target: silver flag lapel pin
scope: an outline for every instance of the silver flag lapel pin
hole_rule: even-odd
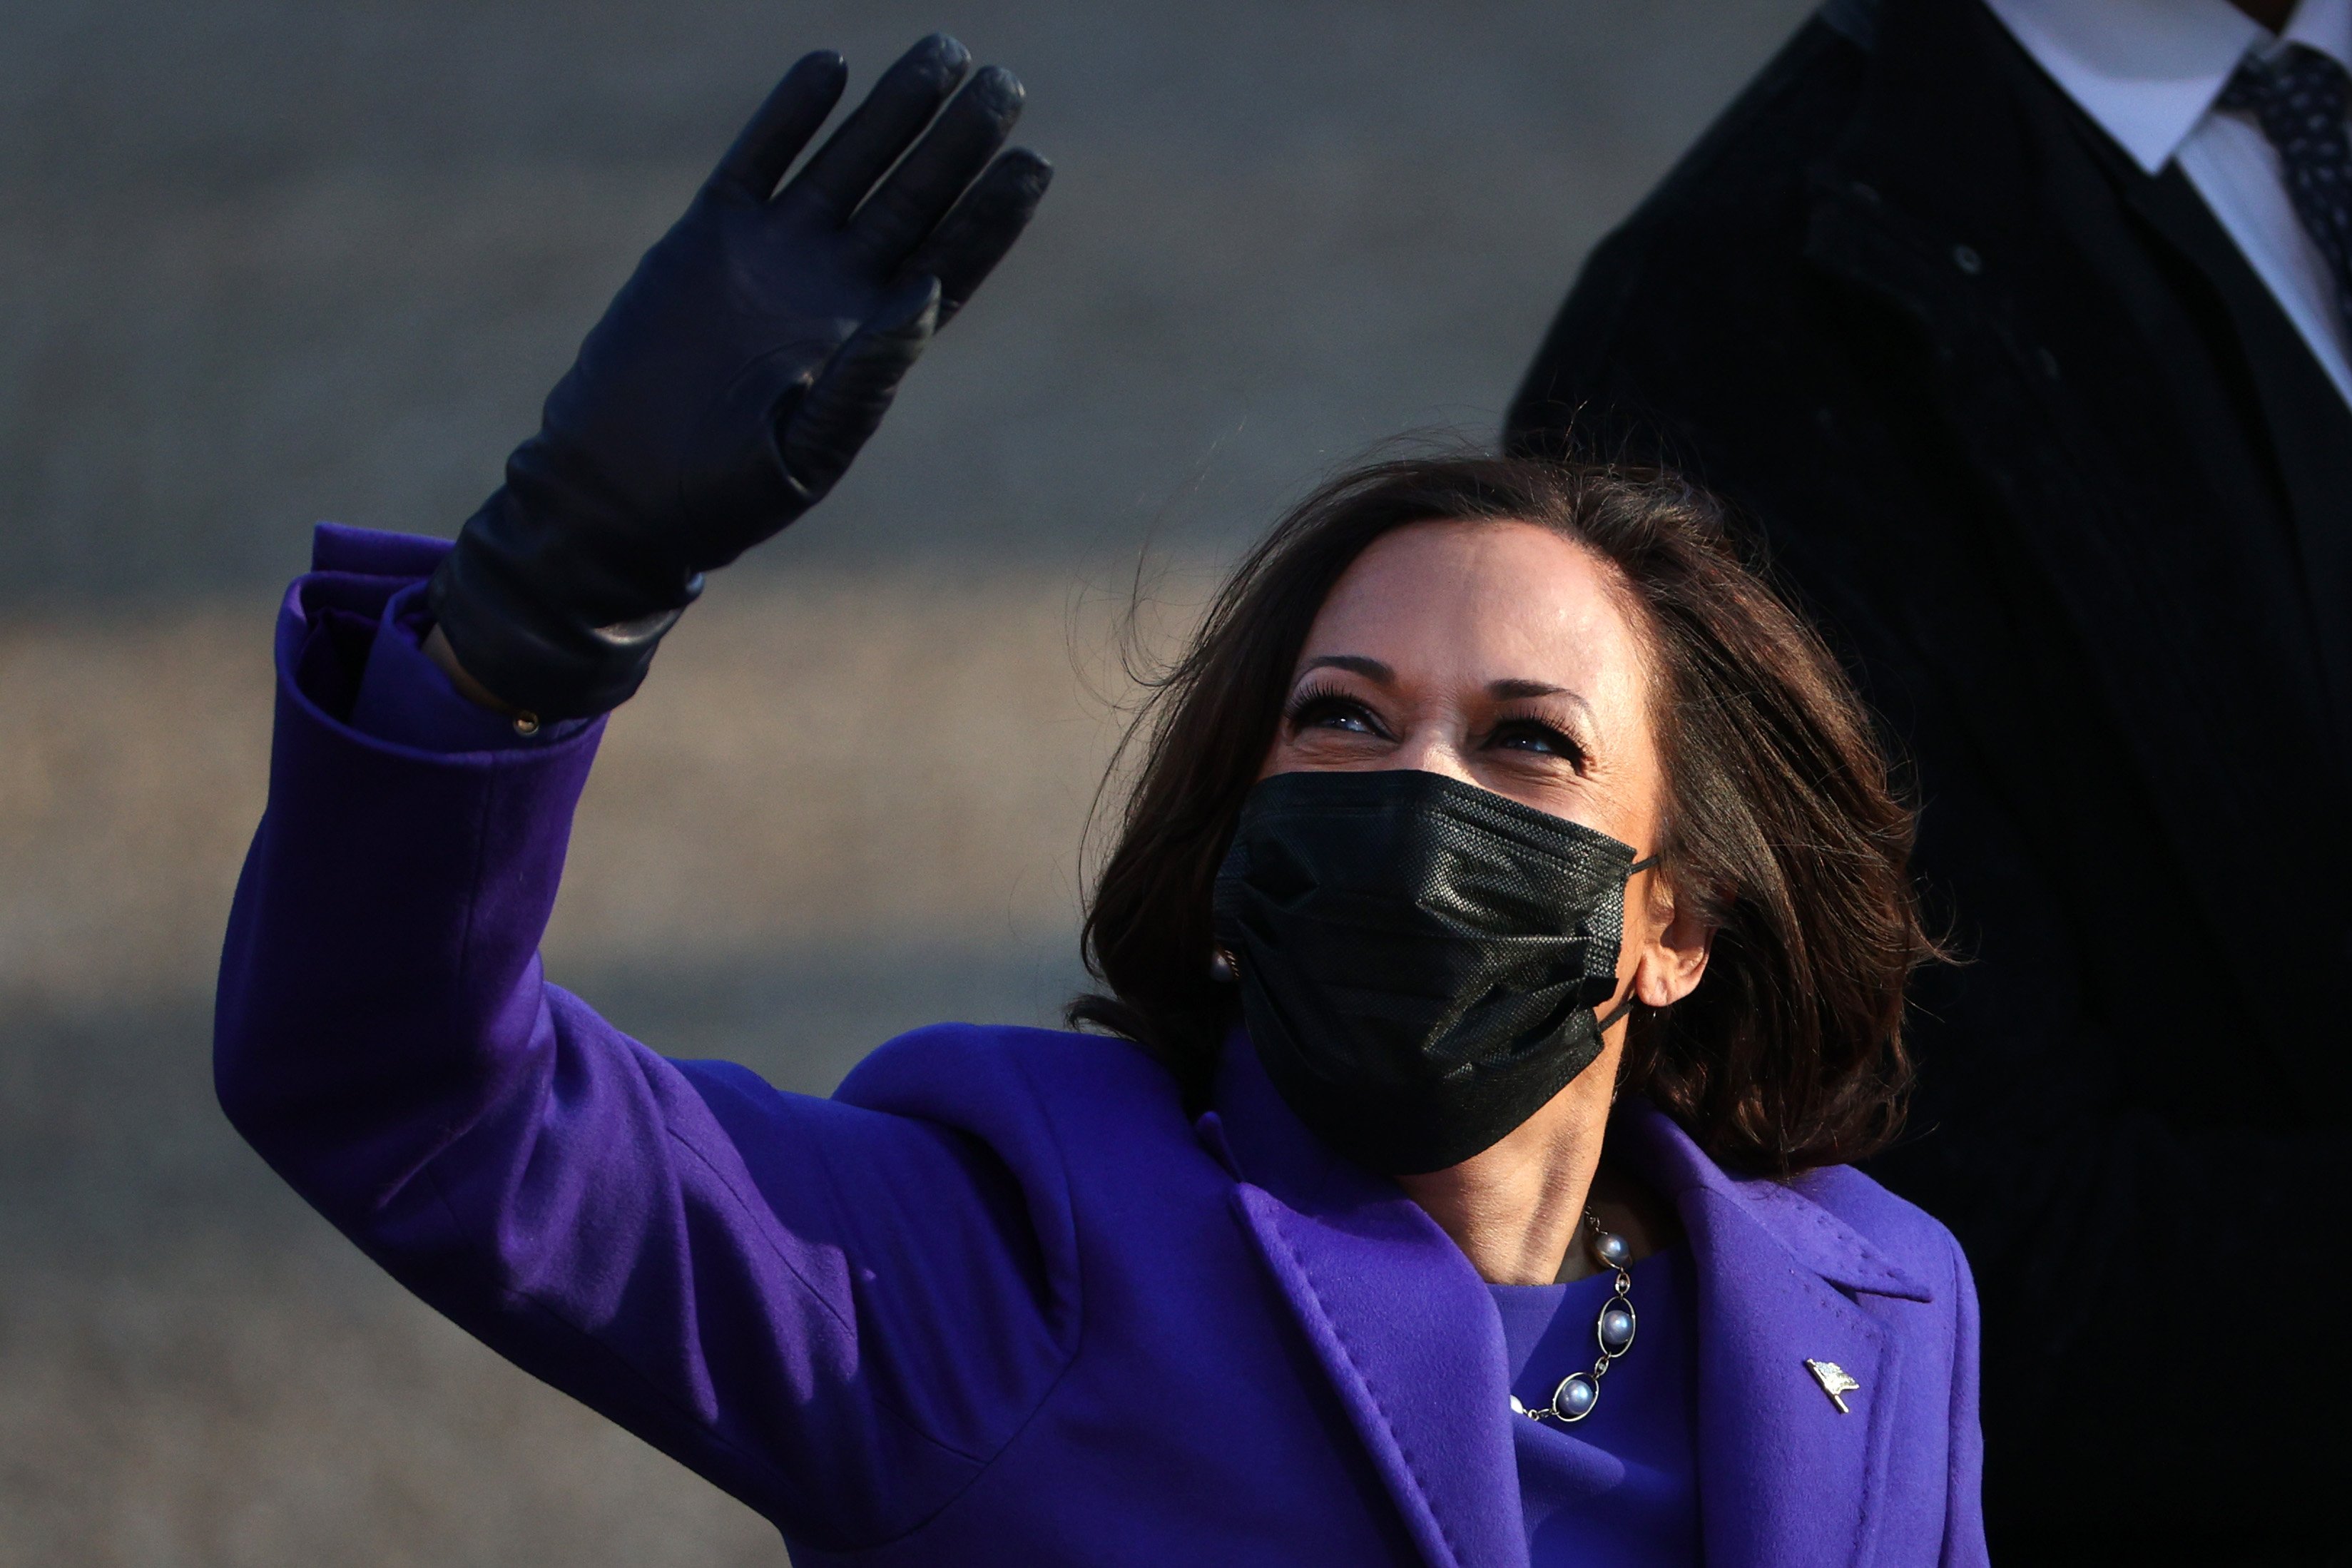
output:
[[[1852,1413],[1843,1396],[1847,1393],[1861,1391],[1861,1384],[1835,1363],[1808,1358],[1805,1364],[1841,1415]]]

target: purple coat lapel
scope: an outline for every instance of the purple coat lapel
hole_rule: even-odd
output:
[[[1359,1433],[1424,1558],[1434,1568],[1526,1568],[1528,1560],[1508,1408],[1508,1377],[1498,1318],[1485,1286],[1452,1240],[1390,1180],[1365,1173],[1328,1152],[1282,1104],[1244,1040],[1225,1051],[1213,1110],[1201,1119],[1200,1136],[1238,1176],[1234,1206]]]
[[[1706,1557],[1715,1564],[1866,1564],[1873,1560],[1902,1367],[1899,1341],[1844,1292],[1861,1292],[1926,1301],[1931,1294],[1834,1215],[1788,1185],[1727,1177],[1663,1113],[1629,1100],[1612,1122],[1610,1150],[1676,1203],[1696,1263],[1699,1485]],[[1843,1413],[1808,1362],[1831,1363],[1859,1386],[1841,1394],[1851,1413]]]
[[[1699,1487],[1706,1556],[1710,1564],[1867,1564],[1873,1557],[1902,1366],[1899,1343],[1848,1291],[1927,1301],[1932,1294],[1798,1187],[1728,1177],[1661,1112],[1628,1100],[1611,1124],[1610,1149],[1676,1204],[1693,1251],[1696,1273]],[[1244,1037],[1227,1047],[1200,1137],[1237,1176],[1234,1206],[1433,1568],[1523,1568],[1528,1560],[1507,1408],[1507,1373],[1498,1322],[1484,1284],[1444,1233],[1392,1183],[1341,1161],[1302,1126],[1266,1080]],[[1843,1415],[1807,1362],[1832,1363],[1853,1381]]]

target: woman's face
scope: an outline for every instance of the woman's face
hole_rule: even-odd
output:
[[[1611,568],[1591,552],[1543,528],[1509,522],[1429,522],[1396,529],[1370,545],[1339,579],[1310,626],[1261,776],[1299,770],[1421,770],[1453,777],[1606,834],[1646,858],[1654,851],[1663,800],[1663,767],[1653,728],[1643,641],[1611,584]],[[1655,876],[1637,878],[1630,893],[1620,973],[1651,1006],[1670,1004],[1695,984],[1705,957],[1704,933],[1675,930],[1673,905]]]
[[[1293,678],[1283,720],[1263,771],[1413,769],[1444,774],[1603,832],[1647,856],[1654,846],[1662,780],[1641,643],[1595,555],[1553,532],[1528,524],[1437,522],[1406,526],[1377,539],[1339,578],[1310,628]]]

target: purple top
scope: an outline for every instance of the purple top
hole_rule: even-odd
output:
[[[1512,1431],[1531,1568],[1606,1563],[1629,1568],[1694,1568],[1700,1561],[1691,1275],[1686,1248],[1676,1245],[1634,1265],[1629,1299],[1639,1324],[1634,1342],[1601,1379],[1601,1397],[1590,1415],[1572,1426],[1517,1417]],[[1590,1369],[1598,1356],[1595,1321],[1612,1290],[1614,1273],[1605,1271],[1570,1283],[1547,1286],[1488,1286],[1500,1315],[1512,1394],[1531,1409],[1547,1405],[1562,1377]]]
[[[215,1017],[215,1085],[230,1119],[286,1181],[404,1285],[505,1356],[619,1422],[776,1522],[799,1564],[1023,1566],[1046,1562],[1530,1568],[1504,1332],[1492,1294],[1442,1230],[1392,1183],[1341,1161],[1290,1114],[1238,1033],[1192,1091],[1129,1042],[1040,1030],[944,1024],[882,1045],[827,1100],[782,1093],[740,1066],[663,1058],[544,979],[537,954],[603,722],[528,741],[494,723],[445,744],[446,687],[393,677],[415,627],[392,603],[432,571],[446,545],[328,527],[280,614],[270,795],[229,917]],[[1609,1152],[1675,1205],[1689,1244],[1697,1531],[1714,1565],[1982,1563],[1974,1297],[1964,1260],[1943,1227],[1852,1170],[1830,1167],[1780,1184],[1721,1171],[1669,1119],[1629,1098],[1610,1123]],[[1808,1363],[1842,1368],[1842,1410]]]

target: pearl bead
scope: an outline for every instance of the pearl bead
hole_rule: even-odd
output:
[[[1599,1320],[1598,1333],[1601,1348],[1612,1355],[1621,1354],[1632,1342],[1635,1331],[1635,1318],[1629,1305],[1620,1303],[1605,1308]]]
[[[1604,1266],[1612,1268],[1624,1268],[1630,1260],[1630,1247],[1623,1237],[1614,1233],[1601,1232],[1596,1236],[1593,1246],[1596,1256]]]
[[[1598,1385],[1588,1373],[1575,1373],[1563,1380],[1555,1391],[1551,1406],[1561,1417],[1571,1420],[1587,1415],[1597,1404]]]

